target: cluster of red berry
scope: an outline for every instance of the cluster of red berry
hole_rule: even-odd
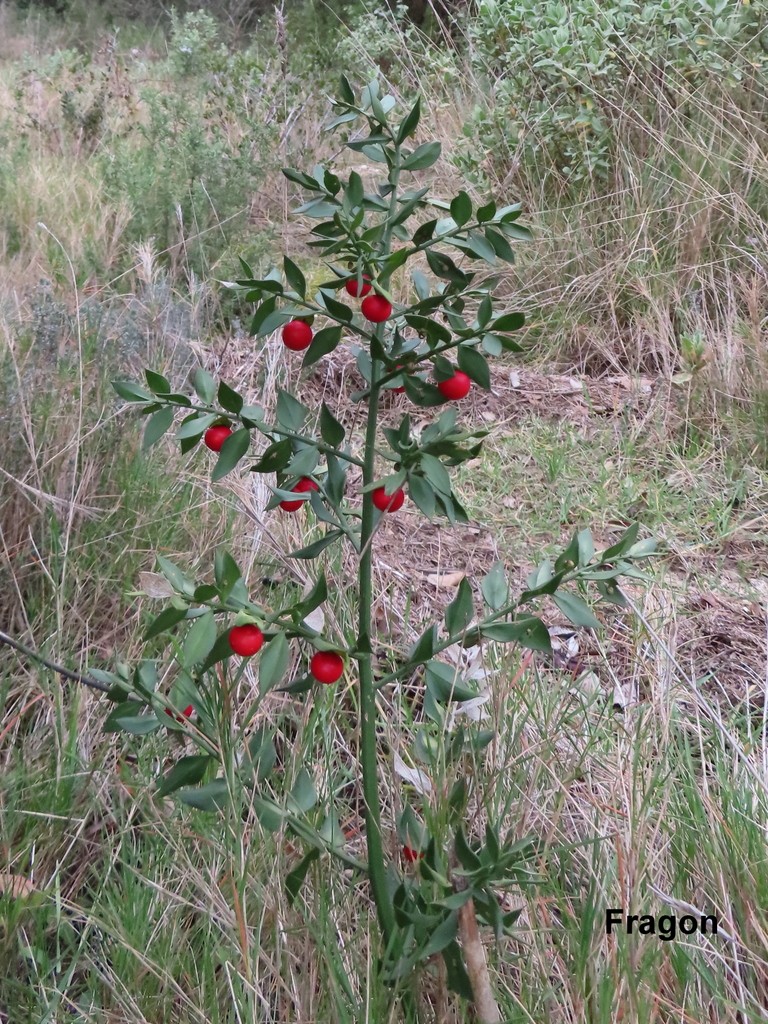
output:
[[[374,506],[382,512],[391,512],[398,511],[405,502],[405,493],[402,488],[398,488],[390,494],[386,494],[384,485],[372,491],[372,498]],[[234,432],[227,426],[216,426],[208,429],[204,436],[204,443],[212,451],[219,452],[227,438]],[[291,490],[296,493],[305,493],[309,491],[318,491],[319,487],[313,480],[307,477],[302,477]],[[280,502],[279,506],[283,511],[292,512],[299,510],[304,503],[302,500],[293,500],[287,499]]]
[[[235,654],[244,657],[254,656],[262,647],[264,640],[263,632],[256,626],[251,624],[233,627],[229,632],[228,639],[230,647]],[[326,684],[335,683],[342,675],[344,668],[344,660],[338,653],[325,651],[317,651],[313,656],[310,662],[310,673],[319,682]]]
[[[370,294],[372,287],[370,276],[364,274],[361,283],[355,278],[346,281],[345,288],[349,296],[362,298],[361,313],[371,323],[382,323],[392,315],[392,304],[380,294]],[[262,632],[255,624],[232,627],[228,635],[229,645],[234,653],[244,657],[254,656],[261,648],[265,639]],[[335,652],[317,651],[311,659],[310,672],[320,683],[332,684],[340,678],[344,669],[344,660]],[[303,351],[312,343],[313,333],[310,323],[296,318],[282,328],[282,341],[292,351]],[[440,392],[447,400],[460,400],[469,393],[471,386],[470,378],[458,369],[453,377],[436,383]],[[404,505],[405,493],[401,487],[388,494],[383,485],[372,491],[372,502],[380,512],[396,512]],[[219,452],[233,431],[228,425],[215,425],[204,433],[204,443],[212,451]],[[310,477],[302,477],[292,489],[296,494],[319,490],[318,486]],[[278,507],[287,512],[294,512],[302,508],[303,500],[286,500],[280,502]],[[417,855],[405,847],[406,860],[416,859]],[[187,718],[194,711],[190,705],[183,713]],[[401,392],[406,389],[399,387],[392,390]]]
[[[392,304],[380,294],[369,294],[372,290],[371,277],[363,274],[361,283],[357,278],[350,278],[345,284],[345,289],[351,297],[362,298],[360,309],[362,314],[369,322],[377,324],[385,322],[392,315]],[[293,351],[302,351],[309,347],[313,338],[312,328],[305,320],[293,319],[282,328],[282,340],[286,347]],[[446,380],[437,382],[438,389],[447,400],[459,400],[467,396],[471,388],[471,381],[468,375],[457,369],[455,374]],[[392,390],[399,393],[406,389],[399,387]]]

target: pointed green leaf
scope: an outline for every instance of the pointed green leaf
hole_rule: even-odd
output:
[[[189,755],[181,758],[159,781],[157,787],[157,797],[164,797],[184,786],[193,786],[202,780],[208,767],[215,762],[213,757],[206,755]]]
[[[173,423],[174,415],[174,410],[172,406],[166,406],[153,414],[147,422],[143,437],[142,450],[146,450],[154,444],[166,433]]]
[[[455,598],[447,607],[445,613],[445,623],[449,636],[456,636],[462,633],[468,626],[474,614],[474,606],[471,586],[465,576],[461,581]]]
[[[263,695],[276,686],[282,679],[288,667],[290,651],[286,637],[284,633],[278,633],[266,646],[260,659],[259,670],[259,691]]]
[[[220,810],[228,807],[231,801],[226,779],[219,778],[206,785],[195,788],[186,788],[178,791],[179,799],[185,804],[204,811]]]
[[[234,469],[247,452],[250,444],[250,431],[244,428],[237,430],[225,440],[214,468],[211,475],[211,481],[215,482],[221,479]]]
[[[578,595],[566,592],[559,592],[553,596],[553,600],[562,613],[575,625],[584,627],[597,629],[601,625],[599,621],[594,615],[586,601]]]
[[[426,169],[434,165],[440,157],[441,151],[441,143],[434,141],[419,146],[402,162],[401,169],[410,171]]]
[[[235,391],[223,381],[218,385],[218,400],[223,409],[236,415],[242,410],[244,402],[242,396]]]
[[[509,589],[502,561],[496,561],[489,572],[481,582],[481,590],[486,604],[495,611],[503,607],[508,599]]]
[[[284,256],[283,262],[284,272],[288,283],[291,289],[299,295],[303,300],[306,294],[306,280],[300,268],[289,258],[289,257]]]
[[[490,370],[486,359],[473,347],[462,345],[457,348],[457,360],[460,369],[476,383],[486,390],[490,390],[491,386]]]
[[[344,427],[333,415],[324,400],[321,407],[320,420],[320,430],[322,439],[328,444],[336,448],[341,444],[344,439],[345,433]]]

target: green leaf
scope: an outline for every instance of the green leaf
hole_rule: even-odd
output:
[[[492,220],[496,213],[496,203],[492,200],[477,209],[477,219],[479,223],[483,223]]]
[[[223,409],[236,415],[238,415],[243,407],[244,402],[242,396],[235,391],[223,381],[218,385],[218,400]]]
[[[409,496],[423,513],[430,519],[434,516],[436,509],[436,499],[434,490],[424,477],[413,474],[409,476],[408,483]]]
[[[348,306],[321,289],[318,293],[318,301],[334,319],[340,320],[345,324],[349,324],[353,318],[353,312]]]
[[[476,383],[486,390],[490,390],[491,386],[490,370],[487,361],[475,348],[461,344],[457,350],[457,359],[459,368]]]
[[[420,96],[415,101],[414,105],[400,124],[396,138],[397,145],[401,145],[408,138],[415,133],[419,123],[421,115],[421,105]]]
[[[314,364],[321,358],[335,350],[342,338],[343,328],[337,325],[324,328],[315,334],[310,345],[305,354],[302,364],[304,368]]]
[[[430,661],[425,665],[427,690],[438,703],[443,704],[453,701],[460,702],[474,699],[479,695],[476,688],[466,685],[462,680],[460,675],[454,667],[445,663],[437,661]]]
[[[455,835],[454,846],[456,856],[463,869],[467,872],[475,872],[482,868],[482,863],[479,857],[468,845],[464,832],[463,826],[460,825]]]
[[[277,755],[274,743],[273,731],[268,726],[259,726],[249,738],[244,760],[244,765],[258,783],[265,780],[273,770],[277,759]]]
[[[478,309],[477,318],[477,324],[481,330],[485,328],[492,318],[493,308],[491,296],[486,294],[481,301]]]
[[[403,377],[403,384],[408,398],[416,405],[422,407],[430,407],[444,404],[446,400],[436,386],[413,375],[408,374]]]
[[[595,548],[593,538],[590,529],[586,528],[578,532],[577,536],[578,558],[579,566],[585,566],[592,562],[595,554]]]
[[[364,188],[362,178],[356,171],[352,171],[350,174],[345,194],[350,208],[353,209],[361,205],[364,198]]]
[[[315,681],[313,676],[307,674],[296,679],[286,686],[279,688],[276,692],[282,693],[299,694],[307,692],[313,688]]]
[[[230,553],[223,548],[219,548],[215,553],[214,558],[214,576],[217,585],[226,595],[242,577],[241,570]]]
[[[215,466],[211,475],[211,481],[215,482],[221,479],[234,469],[247,452],[250,444],[250,431],[244,428],[240,428],[227,438],[222,446]]]
[[[141,702],[129,700],[119,704],[111,711],[104,724],[103,728],[105,732],[117,732],[124,731],[136,736],[147,735],[156,731],[160,728],[162,724],[153,712],[146,713],[146,705]]]
[[[219,417],[213,414],[193,414],[182,422],[177,431],[175,437],[179,441],[191,438],[199,438]]]
[[[434,141],[419,146],[402,162],[401,169],[413,171],[426,169],[434,165],[440,157],[441,151],[441,143]]]
[[[310,191],[318,191],[318,183],[307,174],[291,168],[282,168],[283,175],[289,180]]]
[[[474,615],[474,604],[471,586],[465,576],[460,582],[456,596],[446,609],[445,614],[445,623],[449,636],[456,636],[464,632]]]
[[[504,622],[490,623],[479,627],[483,636],[489,639],[504,643],[511,642],[517,643],[528,649],[549,653],[551,649],[551,641],[549,633],[544,623],[534,615],[511,622]]]
[[[499,610],[507,602],[509,590],[505,572],[501,561],[496,561],[489,572],[481,582],[481,590],[486,604],[494,611]]]
[[[264,451],[258,462],[250,467],[251,472],[267,473],[280,472],[286,467],[292,456],[293,452],[291,440],[287,438],[270,444]]]
[[[474,999],[474,992],[470,980],[463,962],[463,957],[457,942],[452,942],[441,952],[446,969],[446,984],[450,990],[469,1002]]]
[[[320,414],[320,431],[322,439],[328,444],[336,448],[342,443],[345,435],[345,430],[341,423],[335,418],[324,401],[323,401]]]
[[[622,555],[636,542],[639,532],[640,524],[637,522],[632,524],[615,544],[611,546],[601,553],[600,558],[600,562],[607,562],[612,561],[617,557]]]
[[[303,559],[312,559],[316,557],[329,546],[343,536],[342,530],[331,530],[318,540],[306,546],[291,552],[288,557]]]
[[[423,633],[413,646],[408,655],[408,661],[414,664],[420,664],[425,662],[430,658],[434,652],[437,636],[437,625],[432,625]]]
[[[313,446],[307,445],[299,449],[289,462],[285,469],[286,475],[295,477],[311,476],[318,464],[319,456],[317,449]]]
[[[153,414],[147,422],[143,437],[142,448],[145,451],[158,441],[168,430],[172,425],[174,417],[174,410],[172,406],[166,406]]]
[[[657,553],[657,542],[655,538],[647,538],[632,545],[626,553],[626,558],[633,559],[645,558]]]
[[[419,226],[414,233],[412,237],[413,244],[418,247],[431,240],[438,222],[437,219],[433,219]]]
[[[430,454],[422,453],[420,460],[420,465],[425,477],[435,490],[441,494],[450,496],[452,492],[450,476],[440,460]]]
[[[470,232],[465,243],[459,246],[463,251],[467,251],[472,255],[492,265],[496,263],[496,253],[494,248],[490,242],[482,235],[476,232]]]
[[[191,667],[202,661],[209,654],[217,639],[217,632],[214,614],[210,609],[202,616],[194,621],[187,634],[184,642],[183,655],[184,665]]]
[[[258,820],[262,826],[268,831],[275,832],[280,829],[283,823],[284,813],[283,809],[272,800],[261,797],[257,797],[252,800],[252,805]]]
[[[456,939],[458,928],[458,911],[452,911],[442,922],[433,929],[428,942],[421,952],[422,958],[426,958],[441,952]]]
[[[146,641],[153,638],[158,635],[171,629],[182,620],[186,617],[187,612],[186,608],[180,609],[173,607],[169,607],[159,614],[152,622],[147,629],[144,635],[144,640]]]
[[[311,778],[306,769],[302,768],[298,773],[296,780],[288,798],[289,809],[296,813],[305,814],[315,806],[318,798],[316,790]]]
[[[212,376],[200,366],[196,370],[193,377],[193,386],[197,395],[205,403],[210,404],[214,399],[216,391],[216,384]]]
[[[114,380],[111,385],[115,391],[120,397],[129,402],[143,402],[150,401],[152,397],[151,393],[133,382],[126,380]]]
[[[308,414],[308,409],[284,389],[279,389],[276,406],[276,413],[278,424],[285,429],[295,433],[300,432]]]
[[[603,600],[623,608],[627,607],[628,603],[624,595],[618,586],[614,581],[609,581],[597,580],[595,585]]]
[[[157,797],[164,797],[184,786],[193,786],[202,780],[209,765],[214,764],[214,758],[207,755],[190,755],[181,758],[163,777],[158,783],[157,790]]]
[[[288,667],[290,651],[286,637],[284,633],[278,633],[266,646],[260,659],[259,668],[259,690],[262,695],[266,694],[281,681]]]
[[[284,272],[288,283],[291,289],[299,295],[303,300],[306,294],[306,280],[300,268],[288,257],[284,256],[283,262]]]
[[[553,595],[553,600],[559,609],[574,625],[591,628],[599,628],[601,624],[594,615],[589,606],[580,596],[566,592],[561,592]]]
[[[470,280],[469,276],[459,269],[451,258],[444,254],[437,252],[433,249],[426,249],[426,255],[427,261],[431,269],[436,276],[449,281],[454,284],[464,287],[468,284]]]
[[[304,856],[296,867],[290,871],[286,877],[285,884],[286,892],[289,906],[292,906],[298,896],[302,886],[305,880],[310,867],[320,857],[320,852],[318,848],[313,848]]]
[[[450,212],[453,219],[459,227],[470,221],[472,214],[472,202],[466,192],[460,191],[450,204]]]
[[[492,247],[496,255],[507,263],[515,263],[515,255],[509,243],[503,234],[489,227],[485,228],[485,237],[487,241]]]
[[[183,594],[191,597],[194,592],[194,583],[186,577],[178,567],[164,556],[158,554],[156,557],[159,569],[174,589]]]
[[[209,784],[195,788],[181,789],[178,793],[179,799],[185,804],[204,811],[222,810],[230,804],[230,796],[226,779],[222,778],[217,778]]]
[[[316,581],[308,595],[296,606],[296,610],[301,617],[303,619],[327,600],[328,592],[327,581],[324,572],[321,571]]]
[[[165,395],[170,393],[171,389],[170,382],[162,375],[149,369],[145,369],[145,377],[148,385],[153,393],[157,395]]]
[[[524,325],[525,321],[524,314],[518,312],[503,315],[496,319],[492,326],[493,332],[512,332],[518,330]]]

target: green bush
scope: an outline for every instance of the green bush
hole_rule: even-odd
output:
[[[113,139],[101,156],[107,194],[113,202],[127,201],[133,215],[124,241],[135,243],[152,237],[159,252],[168,254],[172,266],[182,261],[185,270],[202,276],[241,238],[252,198],[262,183],[275,147],[276,127],[266,115],[272,99],[271,88],[258,55],[252,51],[230,53],[219,44],[216,25],[207,14],[193,14],[175,20],[169,50],[170,72],[177,81],[172,90],[147,89],[141,94],[147,117],[132,124],[128,133]]]
[[[467,173],[478,172],[477,145],[508,165],[511,154],[522,166],[539,171],[551,168],[570,181],[611,175],[615,119],[627,110],[639,112],[653,122],[659,107],[675,107],[679,93],[688,94],[714,84],[741,93],[746,103],[752,92],[751,86],[768,67],[768,44],[764,9],[731,0],[614,0],[609,4],[585,0],[480,0],[476,16],[467,25],[471,64],[489,99],[477,106],[464,131],[473,144],[464,148],[462,169]]]

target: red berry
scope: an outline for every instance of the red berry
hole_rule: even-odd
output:
[[[372,288],[370,275],[363,274],[362,279],[362,284],[361,288],[356,277],[348,280],[345,285],[345,289],[349,295],[356,298],[365,296],[370,293]]]
[[[180,716],[175,716],[178,722],[183,722],[183,718],[189,718],[193,713],[194,709],[192,705],[188,705],[184,710]],[[166,708],[165,713],[170,717],[174,717],[173,710]]]
[[[374,506],[382,512],[394,512],[399,510],[402,506],[405,500],[405,493],[402,488],[398,488],[390,494],[386,494],[384,485],[372,491],[372,498]]]
[[[469,392],[471,388],[471,380],[466,374],[457,369],[453,377],[437,382],[438,391],[447,399],[452,400],[458,400],[464,398]]]
[[[406,845],[403,848],[403,855],[405,860],[412,863],[424,857],[424,853],[417,851]]]
[[[300,351],[305,349],[312,343],[313,333],[311,327],[304,321],[295,319],[287,323],[282,330],[282,338],[283,342],[288,349],[295,351]]]
[[[228,634],[229,644],[233,652],[243,657],[249,657],[257,653],[262,647],[264,640],[263,632],[256,626],[251,624],[233,627]]]
[[[386,321],[390,316],[392,312],[392,304],[382,296],[375,294],[365,298],[361,304],[361,311],[364,317],[371,322],[376,323],[380,323]]]
[[[211,450],[215,452],[219,452],[227,438],[232,435],[233,431],[229,426],[220,425],[209,428],[204,435],[204,444]]]
[[[310,672],[316,680],[324,684],[331,684],[336,682],[342,675],[344,668],[344,662],[341,656],[335,652],[319,651],[313,655],[310,664]]]
[[[309,491],[319,491],[318,485],[309,478],[305,477],[300,479],[298,483],[292,488],[292,491],[302,493]],[[301,508],[304,502],[300,500],[296,501],[288,500],[280,501],[279,507],[285,511],[294,512]]]

